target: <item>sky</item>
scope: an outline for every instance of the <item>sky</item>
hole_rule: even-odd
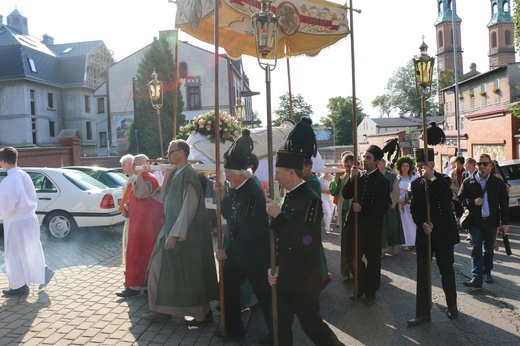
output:
[[[0,0],[0,14],[6,17],[16,8],[28,18],[29,34],[39,38],[46,34],[53,36],[56,44],[82,41],[103,40],[118,61],[151,43],[160,30],[174,30],[176,5],[164,0],[96,0],[82,1],[60,0]],[[380,117],[379,111],[372,108],[371,103],[375,97],[384,93],[388,80],[398,68],[403,66],[419,52],[422,36],[429,47],[428,53],[433,57],[436,52],[435,30],[434,23],[437,18],[437,0],[375,0],[369,1],[353,0],[353,8],[362,10],[360,14],[354,12],[353,28],[354,36],[354,53],[356,84],[356,96],[360,101],[365,113],[373,117]],[[297,57],[289,59],[291,75],[291,87],[293,95],[301,94],[307,103],[312,106],[314,123],[327,116],[329,97],[352,97],[351,37],[348,37],[323,50],[317,57]],[[476,63],[478,72],[489,71],[489,62],[487,54],[489,49],[487,24],[491,17],[490,0],[456,0],[457,14],[461,19],[461,44],[463,51],[463,73],[468,72],[470,63]],[[250,80],[250,89],[262,93],[253,98],[253,110],[258,112],[261,119],[266,118],[265,74],[258,64],[256,58],[243,56],[244,69]],[[279,97],[288,91],[287,61],[282,57],[271,75],[271,88],[273,112],[279,104]],[[182,32],[179,39],[213,52],[214,48]],[[344,0],[331,0],[336,3],[345,4]],[[280,2],[275,0],[274,5]]]

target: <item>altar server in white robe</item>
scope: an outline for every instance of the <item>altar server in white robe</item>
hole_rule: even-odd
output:
[[[2,290],[5,296],[15,296],[29,293],[29,285],[33,283],[46,285],[52,276],[53,271],[46,267],[40,237],[40,227],[36,214],[37,198],[34,186],[29,175],[17,166],[18,152],[13,146],[0,149],[0,165],[8,174],[0,183],[0,216],[3,220],[4,230],[5,268],[10,288]]]

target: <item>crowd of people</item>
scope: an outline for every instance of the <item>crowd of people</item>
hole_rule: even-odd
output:
[[[454,246],[460,241],[458,221],[466,209],[470,219],[467,231],[472,245],[471,260],[471,280],[463,284],[471,288],[480,288],[484,283],[492,283],[493,255],[498,231],[509,232],[507,182],[495,171],[496,165],[486,153],[477,158],[453,157],[443,173],[435,171],[433,151],[415,150],[414,156],[404,156],[388,166],[381,148],[373,144],[364,152],[359,165],[351,152],[343,152],[340,157],[342,173],[315,175],[311,157],[317,152],[315,143],[306,143],[314,136],[310,122],[304,118],[291,133],[285,147],[277,152],[275,177],[283,191],[281,201],[268,199],[254,175],[259,160],[253,153],[253,143],[246,129],[223,156],[226,182],[214,181],[211,186],[220,198],[222,216],[226,221],[228,231],[226,246],[214,252],[211,228],[205,203],[205,191],[199,175],[188,161],[190,147],[184,140],[174,140],[169,144],[167,158],[172,168],[166,170],[160,182],[150,169],[146,155],[125,155],[120,160],[123,170],[129,177],[124,187],[120,210],[126,219],[123,234],[124,289],[116,295],[125,299],[147,293],[150,312],[142,317],[151,321],[166,320],[180,315],[189,326],[201,325],[213,320],[210,302],[220,299],[215,260],[223,261],[223,299],[220,303],[225,310],[225,331],[217,330],[216,335],[226,340],[242,340],[246,334],[241,319],[241,289],[249,283],[261,307],[269,333],[258,340],[263,344],[274,344],[274,327],[280,345],[293,345],[292,326],[294,316],[298,317],[304,331],[316,345],[343,345],[320,315],[320,292],[334,279],[328,270],[322,238],[333,233],[332,221],[336,213],[341,245],[341,281],[356,284],[350,298],[370,307],[377,302],[376,294],[381,288],[381,259],[415,247],[417,262],[416,314],[407,324],[414,326],[430,321],[431,299],[431,279],[429,269],[434,254],[442,279],[442,287],[446,297],[446,316],[451,319],[458,317],[454,264]],[[39,237],[39,225],[35,214],[36,196],[31,180],[17,165],[17,149],[8,147],[0,150],[0,166],[8,171],[8,177],[0,183],[0,215],[4,221],[6,248],[6,270],[11,288],[2,291],[7,296],[27,294],[31,283],[48,284],[54,272],[46,266]],[[270,267],[270,231],[276,236],[276,269]],[[272,286],[276,286],[278,325],[273,327]],[[18,261],[18,254],[31,250],[30,260]]]

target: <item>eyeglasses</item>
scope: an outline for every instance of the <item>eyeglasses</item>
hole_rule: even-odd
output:
[[[168,156],[175,152],[181,151],[183,149],[178,149],[176,150],[172,150],[168,152]]]
[[[477,164],[478,166],[482,166],[486,167],[492,162],[478,162]]]

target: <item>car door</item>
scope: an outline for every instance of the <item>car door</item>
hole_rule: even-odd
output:
[[[37,215],[44,215],[47,211],[52,209],[51,205],[55,202],[59,195],[59,191],[57,187],[48,176],[41,172],[33,171],[28,171],[29,176],[30,176],[35,188],[37,195],[38,200],[37,203]]]

